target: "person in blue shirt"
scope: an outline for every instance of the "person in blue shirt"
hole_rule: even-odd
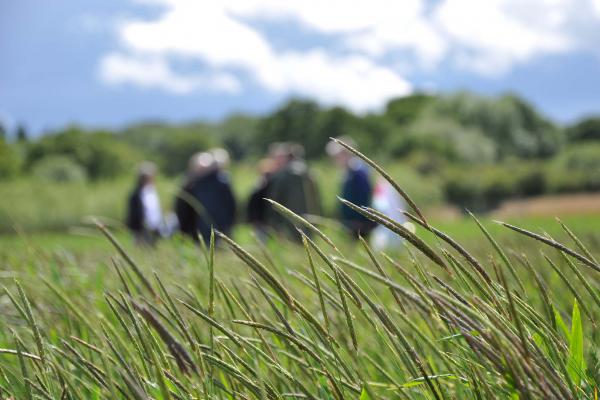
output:
[[[334,160],[336,164],[345,170],[340,197],[358,206],[370,207],[372,199],[372,188],[369,171],[366,165],[359,159],[342,146],[332,140],[327,144],[326,149],[327,154]],[[341,204],[339,213],[342,224],[349,230],[353,237],[357,238],[360,236],[367,237],[376,224],[352,209],[345,205]],[[352,139],[342,137],[339,139],[352,147],[356,147]]]

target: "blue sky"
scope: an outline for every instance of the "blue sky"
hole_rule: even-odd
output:
[[[531,101],[544,113],[557,121],[568,122],[587,114],[600,113],[600,9],[599,0],[488,0],[480,3],[467,0],[367,0],[343,1],[232,0],[212,1],[188,0],[62,0],[58,1],[5,0],[0,3],[0,121],[11,127],[21,122],[35,134],[74,122],[89,126],[117,127],[141,120],[187,121],[201,118],[214,120],[236,111],[264,114],[292,95],[313,98],[326,105],[340,104],[360,113],[378,109],[390,98],[421,90],[440,92],[467,89],[486,94],[516,92]]]

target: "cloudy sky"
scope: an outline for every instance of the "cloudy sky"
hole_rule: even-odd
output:
[[[514,91],[532,101],[544,114],[564,123],[587,114],[600,112],[600,0],[277,0],[0,0],[0,120],[9,127],[22,122],[35,133],[76,122],[92,126],[117,126],[143,119],[190,120],[199,118],[216,119],[235,111],[266,113],[291,96],[311,97],[324,104],[340,104],[360,113],[378,109],[390,98],[421,90],[444,92],[466,88],[486,95]]]

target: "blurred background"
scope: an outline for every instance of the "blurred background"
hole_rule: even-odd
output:
[[[363,152],[383,165],[429,214],[441,220],[459,218],[466,209],[503,217],[580,215],[583,220],[600,213],[600,0],[493,0],[478,2],[464,0],[342,1],[227,0],[223,1],[151,0],[64,0],[58,1],[3,0],[0,6],[0,232],[63,230],[80,223],[85,215],[101,215],[121,222],[137,164],[143,160],[153,160],[159,167],[158,187],[164,208],[170,207],[191,154],[217,146],[227,148],[232,158],[230,173],[236,195],[243,204],[257,178],[256,164],[273,141],[301,142],[320,186],[325,215],[334,215],[339,180],[323,150],[330,136],[351,136]]]

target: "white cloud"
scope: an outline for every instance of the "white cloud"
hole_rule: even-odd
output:
[[[276,65],[273,66],[269,82],[265,81],[265,85],[271,89],[313,96],[328,104],[343,104],[357,111],[378,108],[385,99],[408,94],[411,90],[411,85],[406,81],[387,68],[376,65],[367,58],[360,56],[356,56],[340,58],[332,57],[322,50],[314,50],[307,53],[286,53],[277,58]]]
[[[178,93],[185,93],[214,84],[214,80],[178,75],[170,68],[169,57],[184,57],[199,60],[210,69],[220,71],[242,71],[265,89],[279,93],[292,93],[313,96],[328,104],[342,104],[359,111],[380,107],[387,98],[408,94],[412,88],[408,82],[392,70],[358,53],[343,56],[330,54],[323,49],[314,49],[302,52],[292,49],[279,52],[275,51],[269,41],[247,23],[244,18],[257,17],[266,8],[272,12],[263,14],[270,18],[280,17],[300,9],[292,7],[282,7],[283,3],[229,1],[220,3],[211,3],[169,0],[170,8],[160,19],[152,21],[127,21],[121,24],[119,32],[124,48],[122,54],[108,54],[103,60],[100,67],[102,79],[113,84],[131,83],[144,87],[156,87]],[[356,17],[338,25],[336,30],[362,29]],[[320,30],[328,19],[320,21],[312,14],[306,16],[306,23],[315,23]]]
[[[238,16],[266,19],[275,19],[290,18],[296,20],[309,29],[322,34],[339,34],[344,36],[347,46],[352,49],[365,51],[372,55],[380,55],[393,49],[408,49],[417,53],[421,61],[429,62],[438,61],[444,51],[444,42],[425,17],[424,0],[355,0],[350,3],[345,0],[318,1],[314,0],[297,1],[283,0],[233,0],[226,8]]]
[[[185,94],[200,88],[206,88],[211,90],[235,93],[240,90],[240,85],[237,79],[231,75],[226,73],[187,75],[178,74],[173,71],[165,59],[155,57],[145,58],[115,53],[111,53],[103,58],[100,68],[101,78],[106,82],[113,85],[118,85],[128,83],[147,88],[159,88],[177,94]]]
[[[594,51],[586,43],[591,32],[583,32],[582,27],[596,26],[600,21],[589,18],[587,11],[591,5],[590,0],[490,0],[482,1],[460,0],[444,0],[435,10],[433,21],[443,33],[456,56],[455,60],[462,67],[490,75],[503,73],[515,65],[524,63],[538,56],[546,54],[560,54],[575,50]],[[600,34],[600,29],[593,29],[596,34]]]
[[[276,93],[293,93],[313,96],[329,104],[342,104],[357,110],[373,109],[391,97],[410,93],[411,85],[402,74],[418,68],[434,68],[444,61],[465,69],[488,75],[500,74],[543,54],[560,54],[570,51],[595,51],[600,14],[599,0],[442,0],[434,4],[426,0],[320,0],[231,0],[209,1],[185,0],[135,0],[165,6],[164,13],[154,20],[125,20],[119,25],[118,32],[122,47],[119,52],[106,55],[100,64],[101,78],[112,84],[132,83],[139,86],[160,88],[178,93],[207,89],[237,92],[250,83]],[[292,47],[275,49],[271,39],[256,28],[257,21],[294,22],[289,29],[303,29],[328,38],[333,47],[318,47],[302,50]],[[184,58],[198,63],[198,72],[192,75],[176,72],[172,64],[173,58]],[[395,57],[394,65],[410,66],[401,70],[389,63],[389,56]]]

